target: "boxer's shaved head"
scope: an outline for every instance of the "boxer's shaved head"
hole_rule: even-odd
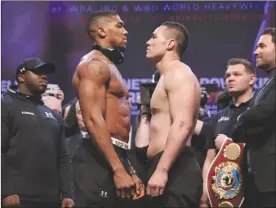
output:
[[[87,22],[87,32],[91,39],[94,40],[95,40],[98,34],[97,34],[99,29],[104,28],[105,24],[106,26],[108,22],[112,21],[115,16],[119,16],[118,15],[116,12],[110,11],[99,11],[94,13],[89,17],[89,18]]]

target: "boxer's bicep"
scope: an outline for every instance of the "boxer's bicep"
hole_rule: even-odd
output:
[[[195,96],[195,84],[182,72],[177,72],[175,73],[170,75],[169,79],[167,79],[166,85],[166,89],[168,97],[170,115],[173,123],[176,122],[182,127],[188,128],[188,129],[192,128],[194,115],[193,114],[196,103],[194,98]]]
[[[80,106],[84,120],[85,121],[89,120],[92,121],[99,119],[103,119],[102,112],[105,107],[105,102],[106,84],[110,77],[110,73],[101,62],[97,61],[91,63],[86,67],[80,70],[80,79],[79,94]]]

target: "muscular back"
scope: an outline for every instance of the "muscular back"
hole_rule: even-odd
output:
[[[182,128],[186,128],[186,125],[191,126],[190,132],[192,131],[196,123],[197,116],[200,103],[200,87],[197,79],[188,66],[180,62],[178,62],[171,66],[170,70],[169,70],[162,75],[153,94],[151,101],[151,105],[152,117],[150,123],[150,142],[148,150],[148,156],[150,157],[165,149],[169,137],[174,137],[173,134],[181,134]],[[185,139],[186,146],[191,146],[191,135],[188,135]],[[179,132],[173,132],[173,128],[179,130]],[[177,127],[173,127],[174,123],[176,123]]]
[[[82,58],[73,77],[73,84],[79,95],[81,109],[83,114],[84,120],[94,120],[103,119],[99,121],[104,123],[111,136],[126,142],[128,142],[129,136],[131,111],[128,99],[128,90],[124,83],[121,75],[115,65],[110,62],[107,58],[97,51],[93,51]],[[95,123],[93,128],[97,128]]]

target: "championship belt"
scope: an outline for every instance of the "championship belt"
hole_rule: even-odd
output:
[[[234,143],[231,139],[226,139],[223,144],[211,165],[207,175],[207,191],[209,200],[211,207],[241,207],[244,200],[243,181],[241,170],[242,159],[245,143]]]

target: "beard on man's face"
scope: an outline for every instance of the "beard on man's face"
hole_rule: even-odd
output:
[[[115,46],[113,47],[119,50],[119,51],[124,52],[126,51],[126,46],[123,46],[123,44],[118,44]]]
[[[265,70],[269,70],[271,68],[271,64],[270,64],[266,62],[260,62],[262,63],[257,63],[256,66],[257,68]]]

